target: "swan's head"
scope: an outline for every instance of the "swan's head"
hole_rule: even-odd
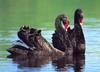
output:
[[[68,26],[69,23],[67,18],[66,15],[62,14],[60,15],[58,15],[55,21],[55,26],[58,31],[60,29],[63,28],[66,30],[68,29],[69,25]]]
[[[78,24],[82,25],[83,23],[83,11],[80,9],[76,9],[76,10],[74,14],[74,24]]]
[[[62,20],[64,27],[65,31],[66,29],[66,32],[69,27],[69,22],[66,16],[63,16]]]

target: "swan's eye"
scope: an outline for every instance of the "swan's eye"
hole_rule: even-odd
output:
[[[65,24],[67,19],[68,18],[63,18],[62,20],[63,24]]]

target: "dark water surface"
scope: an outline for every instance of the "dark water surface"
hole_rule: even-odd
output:
[[[100,0],[91,1],[85,0],[79,0],[75,1],[69,0],[0,0],[0,72],[75,72],[75,69],[83,70],[78,72],[100,72],[100,7]],[[31,57],[23,57],[17,56],[13,59],[10,59],[6,57],[10,54],[5,50],[11,47],[13,42],[18,39],[16,34],[20,26],[24,25],[28,25],[35,28],[42,29],[42,35],[51,43],[52,39],[51,41],[52,34],[54,31],[54,23],[56,16],[62,13],[66,14],[67,15],[71,25],[72,23],[73,25],[73,16],[74,10],[77,8],[82,8],[84,12],[84,24],[83,29],[86,41],[86,49],[85,58],[84,56],[77,58],[73,60],[76,65],[76,67],[74,67],[72,63],[70,64],[64,63],[66,59],[63,58],[59,60],[52,61],[51,58],[47,57],[40,57],[40,59],[37,59],[37,56],[34,60],[34,57],[30,58]],[[73,27],[72,25],[69,26]]]

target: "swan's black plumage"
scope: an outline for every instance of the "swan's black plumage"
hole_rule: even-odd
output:
[[[74,28],[73,29],[69,29],[71,28],[69,27],[66,32],[63,27],[61,25],[61,21],[63,20],[64,16],[61,16],[61,15],[57,17],[55,21],[55,25],[56,29],[54,35],[53,33],[52,42],[54,47],[62,51],[64,51],[69,48],[67,48],[69,44],[71,50],[72,50],[74,54],[84,54],[85,52],[85,40],[82,28],[81,24],[80,24],[83,18],[82,12],[83,13],[81,9],[76,9],[75,13],[74,14]],[[60,19],[61,18],[63,19]]]
[[[66,44],[66,39],[67,41],[69,44],[68,40],[69,39],[68,36],[68,32],[64,31],[66,30],[62,27],[62,22],[65,26],[65,22],[68,21],[66,16],[64,15],[61,15],[57,16],[57,17],[55,21],[55,28],[56,28],[55,32],[52,37],[52,42],[54,47],[62,51],[65,51],[67,47],[67,45],[70,45],[68,44]],[[70,30],[70,28],[68,28],[68,31],[71,31]]]
[[[85,39],[84,35],[80,21],[81,17],[83,20],[83,16],[82,13],[83,13],[81,9],[77,9],[75,12],[74,17],[74,29],[72,30],[73,34],[73,37],[75,41],[74,42],[75,46],[74,44],[74,53],[80,53],[84,54],[85,52]]]

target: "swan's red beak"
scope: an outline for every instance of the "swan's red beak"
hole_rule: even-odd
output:
[[[83,18],[80,18],[80,24],[82,27],[83,23]]]
[[[81,13],[80,20],[80,24],[82,27],[83,23],[83,13]]]
[[[68,20],[66,20],[66,22],[64,26],[65,30],[67,31],[67,30],[69,26]]]

